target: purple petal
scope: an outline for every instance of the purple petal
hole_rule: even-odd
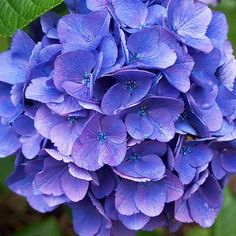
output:
[[[228,150],[228,151],[221,153],[223,154],[222,156],[221,163],[222,161],[222,166],[227,172],[234,173],[236,172],[236,152],[233,150]]]
[[[86,200],[83,200],[74,207],[72,208],[73,220],[73,224],[75,232],[81,236],[94,235],[98,232],[102,224],[102,217],[90,201]]]
[[[175,201],[182,197],[184,190],[183,185],[179,179],[175,175],[168,171],[167,170],[166,175],[162,180],[161,178],[160,183],[165,187],[166,191],[166,202],[170,202]]]
[[[165,188],[162,186],[157,183],[159,182],[146,182],[148,183],[139,184],[136,192],[134,197],[135,203],[138,209],[143,213],[148,216],[152,217],[157,216],[161,213],[164,208],[166,197]]]
[[[63,194],[63,190],[62,188],[61,181],[57,181],[60,180],[62,175],[65,171],[65,166],[63,162],[59,162],[53,159],[49,158],[48,158],[44,160],[44,166],[43,171],[35,175],[35,177],[34,182],[36,187],[43,193],[48,195],[59,196]]]
[[[52,114],[50,110],[47,107],[43,106],[41,107],[40,107],[36,114],[35,119],[35,127],[39,133],[43,136],[47,138],[50,138],[50,133],[52,128],[58,124],[64,121],[64,118],[57,115]]]
[[[68,95],[64,97],[64,101],[60,103],[48,103],[47,106],[51,111],[57,114],[62,115],[66,115],[70,113],[77,112],[75,111],[81,110],[82,107],[80,105],[77,99],[72,97]]]
[[[3,82],[11,84],[13,84],[13,85],[18,83],[25,82],[27,77],[26,76],[27,71],[26,70],[27,66],[25,61],[20,61],[16,63],[12,58],[11,56],[11,52],[9,51],[5,52],[0,54],[0,62],[1,66],[5,69],[0,71],[0,81]]]
[[[94,180],[93,179],[89,171],[82,169],[78,167],[73,163],[69,163],[68,165],[69,169],[69,173],[76,178],[88,181]]]
[[[53,127],[52,128],[50,134],[50,138],[51,140],[58,149],[60,153],[66,156],[70,155],[72,150],[73,145],[76,139],[79,135],[76,128],[77,124],[73,124],[68,121],[65,121],[58,124],[57,124]]]
[[[144,227],[147,223],[149,220],[151,218],[141,213],[138,213],[130,216],[127,216],[119,214],[119,218],[123,225],[124,224],[128,229],[135,230],[139,230]]]
[[[85,196],[87,192],[89,184],[89,182],[82,180],[76,178],[71,175],[70,175],[68,171],[65,171],[61,178],[61,182],[62,188],[65,194],[71,201],[76,202],[77,202],[83,199]]]
[[[193,68],[194,62],[192,58],[187,54],[182,53],[182,55],[178,57],[175,64],[163,71],[163,73],[168,82],[180,91],[185,93],[186,92],[189,90],[190,86],[190,79],[189,79],[191,72]]]
[[[210,149],[204,144],[199,144],[194,147],[189,147],[191,148],[190,152],[187,156],[189,162],[192,167],[200,167],[205,165],[210,162],[213,157],[213,153],[212,153],[211,149]]]
[[[34,136],[30,137],[22,137],[21,136],[20,141],[22,144],[22,152],[24,156],[28,159],[32,159],[32,158],[36,157],[41,149],[41,145],[43,138],[39,133],[36,133]]]
[[[102,52],[103,53],[103,57],[102,66],[104,68],[110,67],[114,65],[117,59],[118,55],[118,51],[116,43],[114,39],[111,35],[109,35],[105,37],[102,39],[101,45],[100,43],[98,50]]]
[[[115,206],[118,212],[123,215],[129,215],[129,216],[139,212],[139,211],[136,206],[134,199],[134,197],[137,187],[137,183],[125,180],[122,180],[119,185],[116,192],[115,199]]]
[[[142,140],[149,137],[153,133],[154,127],[146,116],[140,116],[139,114],[131,113],[127,115],[125,119],[125,123],[127,127],[127,132],[134,138],[140,140]]]
[[[19,141],[18,136],[10,126],[7,126],[0,124],[0,144],[1,142],[0,151],[0,157],[4,158],[12,154],[18,150],[21,146],[21,144]]]
[[[189,223],[193,222],[192,217],[191,218],[188,202],[187,200],[180,199],[176,201],[175,208],[175,216],[176,220],[181,221],[179,222]]]
[[[86,87],[87,85],[83,83],[83,76],[88,75],[89,75],[96,64],[96,58],[94,54],[92,52],[88,51],[77,50],[77,51],[65,53],[58,57],[57,58],[55,62],[55,67],[54,82],[56,86],[60,89],[61,88],[63,83],[67,81],[71,81],[73,82],[82,84]]]
[[[161,108],[157,110],[150,111],[148,115],[149,117],[150,123],[152,123],[154,129],[153,132],[153,134],[149,137],[154,140],[155,139],[161,142],[167,142],[171,140],[174,137],[175,133],[175,128],[172,117],[171,113],[166,109],[165,108]]]
[[[92,192],[97,199],[101,199],[107,196],[109,196],[114,189],[116,183],[112,172],[107,170],[108,169],[101,169],[100,173],[98,170],[98,173],[99,185],[94,185],[96,184],[91,185],[91,188]]]
[[[143,156],[140,160],[137,160],[134,164],[134,170],[139,176],[144,177],[151,179],[159,179],[164,176],[165,171],[165,167],[162,161],[158,156],[154,155],[145,155],[147,156]]]
[[[35,134],[36,132],[34,125],[34,121],[30,117],[23,115],[22,115],[15,119],[13,124],[12,126],[15,132],[20,135],[23,136],[31,136]]]
[[[46,83],[50,80],[46,77],[42,77],[42,78],[33,79],[31,82],[31,83],[27,88],[25,94],[26,98],[38,101],[43,103],[54,102],[63,102],[64,98],[63,94],[54,87],[52,86],[50,86]]]
[[[78,49],[96,49],[101,40],[108,32],[110,21],[110,17],[107,11],[97,11],[95,12],[91,12],[85,15],[81,14],[70,14],[65,16],[59,21],[58,26],[58,32],[59,38],[62,44],[65,51],[74,51]],[[96,22],[96,24],[93,23]]]
[[[138,32],[133,34],[128,38],[127,45],[130,51],[131,55],[130,62],[136,64],[140,67],[146,68],[163,69],[168,67],[174,64],[176,60],[177,56],[173,49],[172,49],[167,45],[163,42],[160,41],[160,33],[158,28],[151,29],[144,29]]]
[[[196,169],[194,168],[189,165],[187,157],[184,155],[179,155],[176,159],[174,168],[178,173],[180,179],[183,184],[189,184],[193,179],[194,178],[196,173]]]
[[[180,38],[182,42],[192,47],[200,50],[206,52],[210,52],[213,48],[211,41],[207,38],[205,34],[210,23],[212,18],[212,13],[210,9],[206,5],[199,2],[195,2],[192,0],[188,1],[180,0],[170,0],[168,7],[168,24],[171,30],[177,33]]]
[[[101,124],[101,128],[105,133],[108,137],[109,140],[114,143],[120,144],[125,142],[126,138],[126,128],[123,122],[118,118],[114,116],[109,116],[111,117],[106,116],[100,120]]]
[[[212,226],[220,210],[222,204],[223,198],[222,191],[217,181],[211,176],[209,176],[206,182],[201,187],[202,191],[198,191],[192,195],[192,196],[189,200],[190,213],[195,222],[199,224],[203,227],[208,227]]]
[[[131,28],[139,28],[143,26],[141,25],[144,25],[148,12],[146,5],[140,1],[132,0],[128,1],[118,0],[113,2],[114,5],[115,13],[118,19],[127,26]]]
[[[135,70],[126,70],[115,73],[111,76],[121,81],[121,83],[116,84],[110,88],[103,98],[101,106],[103,111],[107,114],[111,114],[119,109],[123,109],[128,107],[136,103],[142,99],[148,92],[151,86],[153,80],[155,76],[154,74],[143,71]],[[130,85],[126,83],[133,83]]]
[[[219,80],[223,83],[223,85],[231,91],[233,90],[235,78],[236,76],[236,61],[234,56],[228,56],[226,62],[219,68],[218,73]]]
[[[12,54],[13,58],[15,58],[25,60],[29,60],[31,56],[33,50],[35,46],[35,44],[31,38],[22,30],[18,30],[14,35],[12,40],[11,49]]]
[[[94,143],[94,141],[93,140],[82,143],[77,139],[74,144],[72,151],[72,158],[77,166],[83,168],[87,170],[93,171],[99,169],[103,164],[98,162],[99,155],[100,149],[99,144]]]
[[[53,12],[49,12],[40,17],[42,18],[40,20],[41,23],[43,32],[47,35],[47,37],[54,39],[58,39],[57,26],[58,22],[60,18],[61,17],[57,14]]]

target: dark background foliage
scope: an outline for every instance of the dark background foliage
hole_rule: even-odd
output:
[[[61,207],[49,214],[40,214],[30,208],[24,198],[20,197],[9,191],[4,182],[6,178],[13,169],[14,160],[13,156],[5,159],[0,159],[0,236],[75,236],[72,227],[71,218],[69,209],[65,207]],[[152,233],[140,232],[137,236],[236,236],[236,177],[233,178],[225,192],[225,199],[223,208],[214,226],[208,229],[203,229],[195,225],[184,225],[178,232],[171,234],[161,228]],[[216,10],[222,11],[226,14],[229,24],[229,38],[233,45],[236,53],[236,0],[222,0]],[[0,52],[8,49],[10,42],[10,38],[0,38]],[[64,6],[62,5],[57,7],[56,11],[64,11]]]

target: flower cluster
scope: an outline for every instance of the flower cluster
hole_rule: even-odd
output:
[[[226,18],[222,13],[213,11],[202,1],[183,0],[87,0],[83,1],[66,1],[71,13],[62,17],[54,13],[50,12],[41,17],[43,36],[36,44],[24,31],[19,31],[14,35],[10,50],[0,54],[0,118],[0,157],[16,155],[15,171],[7,180],[10,189],[26,198],[31,206],[41,212],[51,211],[61,204],[66,204],[72,208],[74,228],[78,235],[134,235],[137,230],[151,231],[158,227],[167,227],[172,231],[177,230],[182,223],[196,222],[203,227],[211,226],[220,210],[223,199],[222,191],[230,176],[236,172],[236,91],[234,84],[236,73],[236,63],[231,46],[227,39],[228,28]]]

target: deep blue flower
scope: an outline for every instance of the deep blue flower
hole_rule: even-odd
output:
[[[51,211],[61,204],[65,204],[72,208],[74,229],[76,233],[82,236],[92,235],[103,236],[134,236],[138,230],[151,231],[158,227],[166,227],[171,231],[176,231],[182,223],[196,222],[203,227],[209,227],[213,224],[222,205],[222,196],[223,188],[236,170],[236,84],[236,61],[233,55],[233,49],[227,39],[228,29],[226,18],[222,13],[211,10],[206,4],[215,4],[217,0],[127,0],[65,0],[70,13],[62,17],[50,12],[42,16],[40,21],[44,35],[37,45],[24,31],[19,31],[14,35],[10,50],[0,54],[1,69],[0,74],[0,158],[16,154],[15,169],[7,181],[10,189],[20,195],[25,196],[32,207],[41,212]]]

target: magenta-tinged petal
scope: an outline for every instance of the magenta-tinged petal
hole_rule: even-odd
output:
[[[72,210],[73,218],[73,223],[74,229],[76,233],[82,236],[95,235],[99,230],[102,224],[102,217],[96,209],[92,204],[91,202],[86,199],[73,206]]]
[[[1,142],[0,149],[0,157],[4,158],[12,154],[18,150],[21,146],[21,144],[19,140],[18,141],[18,136],[10,126],[7,126],[0,124],[0,144]]]
[[[111,142],[119,144],[125,142],[126,138],[126,128],[123,122],[119,118],[114,116],[110,116],[110,117],[107,116],[101,119],[101,128],[106,134]]]
[[[40,173],[36,174],[34,181],[36,187],[43,193],[48,195],[59,196],[63,194],[63,191],[62,186],[60,181],[58,181],[66,170],[64,165],[63,162],[59,162],[53,159],[47,158],[44,162],[44,167],[42,171]]]
[[[115,199],[115,205],[118,212],[123,215],[132,215],[139,212],[139,211],[136,206],[134,199],[134,196],[137,188],[137,184],[134,182],[129,181],[125,180],[122,180],[119,185],[116,192]]]
[[[73,163],[69,163],[68,165],[69,171],[70,174],[74,177],[82,180],[91,181],[93,179],[89,171],[86,170],[78,167]]]
[[[230,150],[225,152],[224,153],[223,151],[221,160],[222,166],[226,171],[231,173],[235,173],[236,169],[236,152],[234,150]]]
[[[74,81],[72,82],[83,84],[83,76],[85,76],[89,75],[96,64],[96,58],[94,54],[92,52],[88,51],[76,50],[78,51],[70,52],[61,55],[56,59],[55,63],[55,67],[54,82],[57,87],[57,88],[61,88],[63,83],[67,81]],[[84,86],[88,86],[85,83]]]
[[[205,35],[208,27],[212,18],[212,13],[210,9],[204,4],[199,2],[195,2],[192,0],[187,1],[183,0],[170,0],[168,7],[167,19],[169,28],[175,32],[180,37],[181,41],[190,46],[197,49],[201,50],[205,52],[210,52],[213,48],[212,44],[209,38]]]
[[[165,171],[165,167],[162,161],[158,156],[154,155],[147,155],[142,157],[141,158],[141,159],[136,161],[134,164],[134,171],[139,175],[142,177],[144,177],[152,179],[159,179],[164,176]]]
[[[85,196],[87,192],[89,184],[87,181],[78,179],[74,177],[67,171],[62,175],[61,180],[61,182],[62,188],[65,194],[71,201],[76,202],[77,202],[83,199]]]
[[[124,225],[129,229],[134,230],[139,230],[145,226],[148,222],[150,218],[150,217],[147,216],[141,213],[139,213],[129,216],[127,216],[119,214],[119,218]]]
[[[171,113],[172,112],[164,108],[159,108],[161,109],[154,110],[148,113],[150,123],[152,123],[154,130],[150,138],[154,140],[155,139],[161,142],[167,142],[171,140],[174,137],[175,133],[175,128]]]
[[[137,192],[136,192],[134,197],[135,203],[138,209],[143,213],[148,216],[152,217],[157,216],[161,213],[164,208],[165,203],[166,199],[166,193],[164,188],[156,182],[149,182],[147,183],[139,184],[138,187]]]
[[[141,25],[144,25],[148,12],[146,5],[140,1],[132,0],[127,1],[119,0],[115,0],[113,4],[115,13],[118,19],[125,25],[132,28],[139,28],[143,26]]]
[[[125,121],[127,128],[127,132],[134,138],[140,140],[150,137],[151,133],[152,134],[154,129],[153,126],[149,120],[146,116],[140,116],[139,114],[131,113],[126,116]]]
[[[73,145],[76,139],[79,135],[76,129],[76,125],[78,124],[73,124],[66,120],[66,121],[60,123],[51,128],[50,137],[51,140],[61,153],[62,154],[66,156],[70,155],[72,150]]]
[[[127,45],[130,52],[130,63],[145,68],[164,69],[174,64],[177,58],[176,53],[170,47],[160,40],[160,35],[159,28],[155,28],[151,29],[144,29],[132,35],[128,38]]]
[[[128,94],[125,88],[125,85],[121,84],[122,83],[118,83],[116,84],[110,88],[104,96],[102,101],[101,106],[102,109],[105,114],[111,114],[113,113],[124,105],[127,105],[130,99],[129,92]]]
[[[99,171],[98,170],[98,175],[99,185],[94,185],[96,184],[91,185],[91,188],[92,192],[97,199],[101,199],[105,197],[110,195],[114,189],[116,184],[114,174],[113,176],[113,172],[109,171],[109,169],[104,168]]]
[[[64,50],[69,51],[74,51],[78,49],[84,50],[85,49],[96,49],[101,40],[103,36],[107,34],[109,29],[110,19],[108,12],[104,11],[95,11],[97,12],[92,12],[85,15],[83,14],[70,14],[65,16],[59,21],[58,26],[58,33],[61,44],[62,43]],[[96,22],[96,24],[93,23]]]
[[[162,180],[161,178],[160,183],[165,187],[166,191],[166,202],[170,202],[175,201],[182,197],[182,196],[184,192],[184,188],[182,183],[177,176],[168,171],[167,170],[166,175]]]
[[[89,141],[88,141],[85,143],[81,143],[80,140],[77,139],[74,144],[72,151],[72,158],[77,166],[83,168],[87,170],[93,171],[99,169],[102,165],[102,164],[98,162],[99,155],[100,149],[99,144],[94,144],[93,140]]]
[[[187,200],[180,199],[176,201],[175,208],[175,217],[178,221],[186,223],[189,223],[193,222],[193,221],[190,214],[188,202]]]
[[[107,164],[111,166],[116,166],[118,165],[124,160],[126,152],[127,147],[125,142],[120,144],[113,143],[108,141],[108,142],[101,146],[100,149],[100,156],[99,160],[103,162],[105,164]]]
[[[52,114],[50,110],[47,107],[43,106],[41,107],[40,107],[36,114],[35,119],[35,124],[34,122],[35,127],[39,133],[43,136],[47,138],[50,138],[50,133],[52,128],[58,124],[64,121],[64,118],[57,115]]]
[[[26,98],[38,101],[43,103],[54,102],[61,102],[65,99],[64,98],[63,94],[54,87],[49,85],[47,85],[47,83],[49,80],[48,78],[44,77],[40,78],[34,79],[30,82],[32,83],[27,87],[25,94]]]
[[[212,226],[220,210],[222,204],[223,198],[222,191],[217,181],[211,176],[209,176],[205,183],[200,187],[202,191],[198,191],[192,195],[192,196],[189,200],[190,213],[194,221],[201,225],[203,227],[208,227]]]
[[[212,151],[209,147],[204,144],[202,144],[200,143],[194,147],[190,147],[191,150],[189,154],[187,155],[188,159],[189,162],[191,166],[197,168],[195,167],[200,167],[205,165],[206,164],[210,162],[213,157],[213,155]]]

